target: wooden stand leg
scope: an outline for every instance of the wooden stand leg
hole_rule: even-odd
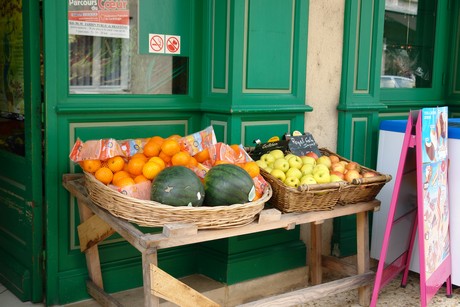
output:
[[[158,266],[157,254],[157,250],[152,248],[145,250],[142,254],[142,262],[143,276],[144,298],[144,307],[158,307],[160,304],[160,299],[152,293],[152,281],[150,271],[151,264]]]
[[[369,272],[370,268],[369,243],[369,223],[368,212],[361,212],[357,214],[357,268],[358,274],[363,274]],[[365,306],[369,306],[370,302],[370,285],[366,285],[358,289],[358,300],[360,305]]]
[[[97,286],[103,289],[103,285],[98,247],[97,244],[88,248],[85,252],[87,267],[90,280]],[[91,218],[94,214],[85,204],[80,201],[79,200],[78,204],[80,219],[81,224]]]
[[[312,285],[317,285],[322,283],[322,263],[321,259],[322,249],[322,223],[311,223],[311,246],[309,256],[310,261],[310,265],[311,281]]]

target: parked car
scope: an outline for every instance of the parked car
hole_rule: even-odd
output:
[[[415,80],[410,78],[400,76],[388,75],[382,75],[381,78],[380,83],[380,87],[383,88],[415,88]]]

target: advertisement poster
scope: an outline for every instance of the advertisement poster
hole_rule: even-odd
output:
[[[449,224],[449,213],[447,183],[447,129],[447,107],[442,108],[430,108],[422,109],[422,138],[423,144],[422,149],[423,175],[423,214],[424,218],[423,222],[425,231],[424,236],[425,270],[427,279],[429,279],[433,273],[444,261],[450,253]]]
[[[14,118],[22,119],[24,114],[24,69],[23,38],[22,15],[22,0],[5,0],[0,8],[0,35],[1,39],[0,44],[0,113],[2,117]]]
[[[129,0],[69,0],[68,11],[68,24],[69,34],[74,35],[94,36],[118,38],[129,38]]]

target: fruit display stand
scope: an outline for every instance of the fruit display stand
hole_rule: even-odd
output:
[[[225,229],[199,229],[196,225],[188,223],[170,223],[163,225],[163,233],[144,233],[129,222],[112,214],[92,202],[88,195],[83,174],[64,174],[63,179],[63,186],[77,199],[81,223],[78,227],[78,233],[81,246],[81,251],[85,253],[89,277],[87,284],[88,293],[102,305],[121,305],[113,297],[104,291],[98,247],[97,245],[116,232],[140,252],[142,253],[142,261],[144,300],[144,306],[159,306],[160,298],[182,306],[220,306],[218,304],[158,268],[157,253],[159,249],[179,246],[277,229],[294,229],[296,225],[311,224],[311,240],[310,255],[311,277],[313,286],[247,303],[240,306],[289,306],[345,291],[358,288],[359,300],[360,305],[368,305],[370,300],[370,285],[375,274],[369,270],[369,229],[368,212],[379,209],[380,203],[377,199],[360,203],[336,206],[333,210],[301,213],[282,213],[276,209],[265,209],[260,212],[257,219],[246,225]],[[321,225],[325,219],[357,214],[357,266],[356,275],[322,284]]]

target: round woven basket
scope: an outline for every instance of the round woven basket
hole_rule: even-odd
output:
[[[194,224],[200,229],[221,229],[242,226],[251,223],[263,209],[265,204],[272,196],[272,189],[268,183],[262,197],[255,201],[242,204],[235,204],[227,206],[221,206],[209,207],[205,206],[199,207],[178,207],[166,205],[153,201],[147,200],[143,200],[127,196],[117,191],[110,188],[99,181],[91,174],[85,172],[85,181],[91,200],[97,205],[107,210],[115,216],[122,218],[135,223],[140,226],[155,227],[161,227],[165,224],[170,223],[189,223]]]

